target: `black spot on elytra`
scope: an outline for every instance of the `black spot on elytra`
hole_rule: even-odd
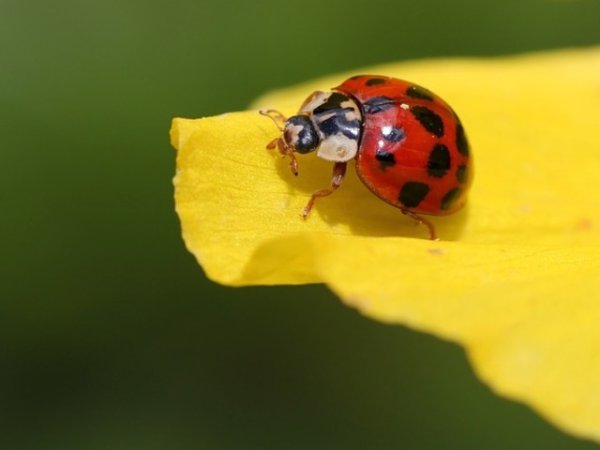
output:
[[[382,78],[369,78],[365,83],[366,86],[373,86],[383,84],[387,81],[386,80]]]
[[[464,156],[468,156],[470,150],[469,146],[464,129],[459,120],[456,129],[456,145],[459,152]]]
[[[319,115],[320,114],[329,112],[333,109],[341,109],[341,103],[348,100],[348,97],[342,94],[337,92],[333,92],[324,103],[319,106],[313,110],[313,114]]]
[[[379,161],[381,170],[384,170],[395,165],[396,163],[394,154],[390,152],[384,150],[378,149],[375,154],[375,158]]]
[[[441,117],[434,112],[427,108],[422,106],[412,106],[411,111],[414,116],[421,124],[425,129],[433,134],[438,137],[442,137],[444,134],[444,125]]]
[[[445,194],[443,198],[442,197],[441,205],[440,205],[442,210],[446,210],[451,208],[455,202],[459,197],[461,193],[461,189],[459,188],[453,188]]]
[[[468,169],[466,165],[462,165],[457,168],[456,175],[457,181],[460,183],[464,183],[467,181],[468,177]]]
[[[382,135],[384,139],[390,142],[398,142],[405,138],[404,129],[390,126],[388,127],[383,126],[382,129]]]
[[[411,208],[417,207],[419,205],[429,192],[430,188],[427,184],[419,182],[406,182],[402,187],[398,197],[400,202],[406,207]]]
[[[392,99],[388,97],[382,96],[373,97],[362,104],[365,114],[373,114],[385,111],[389,109],[394,107],[397,103]]]
[[[433,94],[429,91],[426,89],[419,86],[415,85],[411,86],[407,89],[406,94],[410,97],[429,101],[433,101],[434,99]]]
[[[433,177],[440,178],[444,176],[449,170],[451,161],[450,153],[447,146],[438,143],[434,147],[430,153],[428,162],[427,167],[428,175]]]

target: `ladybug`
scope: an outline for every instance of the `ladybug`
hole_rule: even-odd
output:
[[[349,160],[355,159],[357,173],[361,181],[377,196],[428,228],[430,239],[437,239],[433,224],[420,215],[447,215],[459,210],[465,203],[473,172],[469,145],[461,121],[449,105],[430,91],[414,83],[384,76],[360,75],[350,78],[328,92],[317,91],[310,95],[301,106],[297,115],[286,118],[276,110],[261,110],[260,113],[271,118],[283,133],[266,146],[270,149],[278,148],[280,154],[291,157],[290,167],[295,176],[299,173],[295,153],[304,154],[314,152],[321,158],[334,163],[331,188],[315,191],[301,214],[304,218],[308,216],[317,198],[328,196],[341,186]]]

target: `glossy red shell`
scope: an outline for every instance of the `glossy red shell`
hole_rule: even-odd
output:
[[[455,212],[464,205],[473,174],[469,146],[461,122],[451,107],[435,94],[413,83],[383,76],[365,75],[350,78],[335,89],[354,98],[361,107],[363,114],[362,136],[356,162],[356,170],[361,180],[375,195],[397,207],[418,213],[440,215]]]

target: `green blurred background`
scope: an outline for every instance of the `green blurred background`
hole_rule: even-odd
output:
[[[262,92],[333,72],[389,61],[447,55],[492,55],[600,43],[600,2],[531,0],[492,2],[470,0],[388,1],[236,1],[168,0],[43,1],[1,0],[0,5],[0,120],[2,132],[1,220],[2,254],[0,317],[0,449],[8,449],[438,449],[591,449],[597,446],[562,434],[523,406],[498,398],[475,379],[461,348],[400,327],[375,323],[346,308],[322,286],[231,289],[208,282],[181,241],[171,193],[175,152],[169,147],[168,132],[172,116],[197,117],[241,109]]]

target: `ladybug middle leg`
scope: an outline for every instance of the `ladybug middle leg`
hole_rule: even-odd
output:
[[[426,226],[429,232],[429,240],[439,240],[436,233],[433,225],[430,221],[415,213],[409,210],[405,209],[401,209],[402,213],[416,221],[418,224]]]
[[[336,190],[340,187],[346,172],[347,162],[335,162],[333,169],[333,173],[331,183],[331,188],[319,190],[313,193],[310,199],[301,214],[304,219],[309,215],[312,209],[317,198],[329,196]]]

